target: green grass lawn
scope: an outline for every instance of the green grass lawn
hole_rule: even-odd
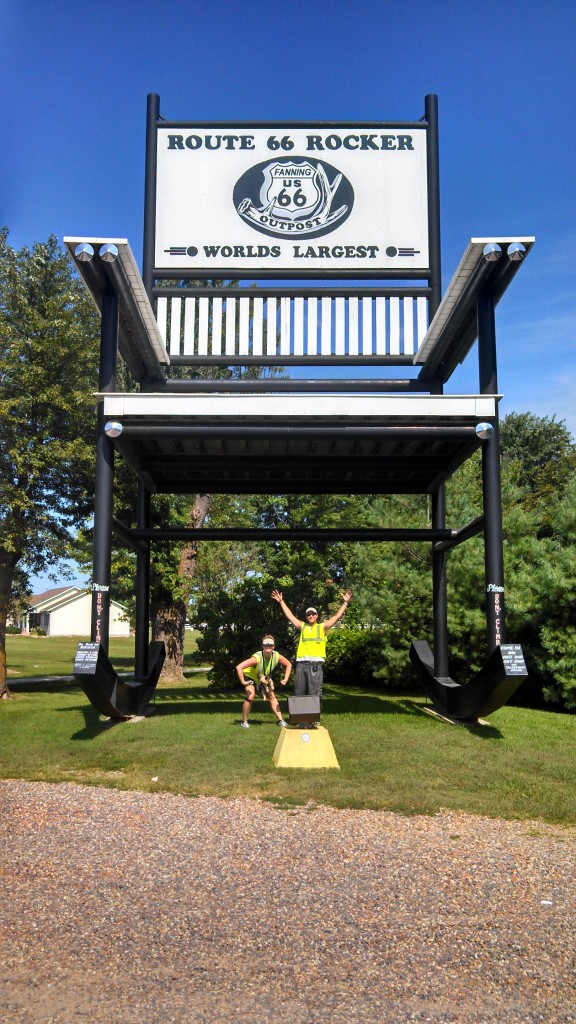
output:
[[[79,641],[88,641],[90,637],[42,637],[15,635],[7,635],[6,642],[9,681],[21,678],[68,675],[72,673],[75,652]],[[134,638],[111,638],[109,648],[110,656],[117,671],[122,672],[134,671]]]
[[[257,702],[249,731],[239,728],[242,693],[216,694],[209,690],[204,676],[196,676],[180,686],[158,686],[155,715],[141,722],[110,724],[98,714],[75,684],[41,682],[14,687],[15,699],[0,703],[1,777],[76,782],[147,791],[165,791],[187,795],[248,796],[289,804],[323,803],[339,807],[387,809],[407,814],[432,814],[444,808],[497,817],[531,819],[567,825],[576,824],[576,787],[574,783],[574,750],[576,746],[576,716],[507,706],[491,716],[487,727],[448,726],[423,713],[424,697],[391,696],[376,692],[347,692],[335,686],[326,686],[322,722],[330,732],[341,770],[312,770],[276,769],[272,756],[280,732],[267,704]]]
[[[13,634],[6,637],[6,643],[9,680],[15,681],[20,678],[68,675],[72,674],[74,658],[78,642],[89,641],[90,637],[41,637],[17,635]],[[109,643],[109,656],[116,670],[121,673],[134,671],[134,638],[112,637]],[[185,660],[187,665],[195,648],[196,632],[186,630],[186,649]]]

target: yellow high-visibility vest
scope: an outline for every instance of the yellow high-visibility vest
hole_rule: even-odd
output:
[[[269,676],[279,663],[279,655],[276,650],[267,658],[265,658],[262,651],[258,651],[251,656],[257,659],[257,664],[254,666],[250,666],[244,669],[243,673],[245,677],[247,676],[257,684],[260,680],[260,676],[264,675]]]
[[[296,656],[297,660],[325,660],[326,654],[326,636],[323,624],[319,623],[312,625],[304,623],[302,627]]]

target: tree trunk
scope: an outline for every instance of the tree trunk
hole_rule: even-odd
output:
[[[166,654],[161,676],[163,680],[173,682],[184,681],[183,671],[184,643],[186,612],[186,602],[173,600],[159,603],[153,611],[153,631],[154,639],[163,641],[165,646]]]
[[[0,700],[8,700],[13,696],[8,687],[7,680],[6,634],[6,626],[15,568],[17,561],[12,554],[8,556],[4,550],[0,554]]]
[[[197,548],[195,543],[190,543],[181,548],[178,571],[181,583],[182,597],[178,599],[160,601],[153,611],[153,639],[165,641],[166,655],[161,677],[165,681],[178,682],[184,680],[184,647],[186,615],[189,595],[196,565]],[[201,494],[196,496],[190,509],[189,526],[194,529],[201,529],[207,515],[211,499],[210,495]]]

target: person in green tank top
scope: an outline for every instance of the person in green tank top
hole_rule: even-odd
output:
[[[273,635],[267,634],[262,638],[262,649],[240,663],[236,667],[236,671],[241,684],[245,690],[245,698],[242,709],[242,728],[249,728],[248,717],[257,689],[261,689],[262,696],[269,700],[270,706],[278,721],[278,725],[282,728],[286,727],[275,693],[272,675],[275,668],[281,664],[284,668],[284,676],[280,681],[282,686],[286,685],[291,674],[292,668],[291,662],[275,650],[275,643]]]
[[[271,597],[277,601],[288,620],[298,629],[300,634],[296,657],[295,696],[312,695],[322,696],[323,676],[323,666],[326,654],[326,633],[344,616],[353,593],[347,589],[341,596],[342,604],[332,616],[322,622],[318,622],[318,610],[313,607],[307,607],[305,614],[305,621],[299,620],[285,603],[281,591],[273,590]]]

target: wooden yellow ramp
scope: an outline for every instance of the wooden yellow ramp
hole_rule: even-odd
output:
[[[282,729],[275,748],[273,759],[275,766],[281,768],[298,768],[302,769],[329,768],[340,768],[332,742],[328,732],[323,726],[311,729],[293,728]]]

